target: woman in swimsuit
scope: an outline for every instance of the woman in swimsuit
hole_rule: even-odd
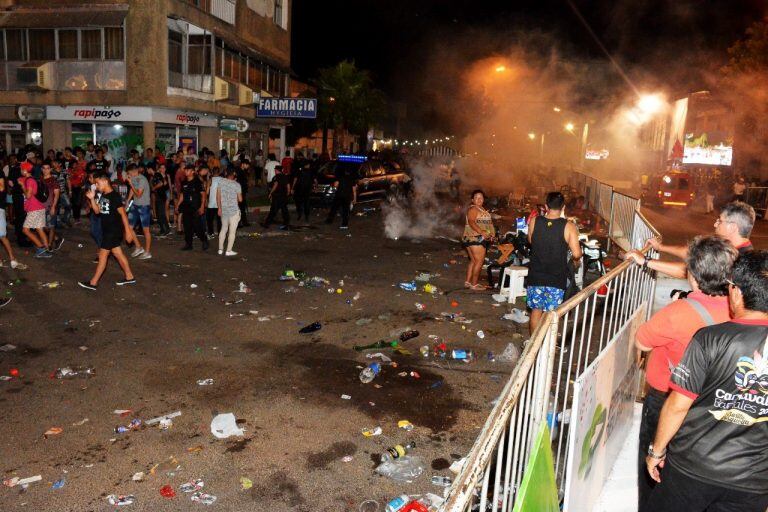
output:
[[[462,246],[466,248],[470,260],[467,271],[465,287],[474,290],[484,290],[485,286],[478,283],[485,257],[487,248],[495,236],[495,229],[492,222],[492,216],[483,206],[485,196],[481,190],[474,190],[471,195],[471,204],[466,215],[466,222],[462,239]]]

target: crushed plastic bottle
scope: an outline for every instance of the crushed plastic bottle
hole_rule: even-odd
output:
[[[107,500],[110,505],[117,506],[124,506],[131,505],[135,503],[136,499],[134,495],[116,495],[112,494],[112,495],[107,496]]]
[[[215,384],[214,383],[214,379],[212,378],[209,378],[205,379],[201,379],[197,381],[197,385],[202,386],[206,386]]]
[[[410,497],[407,495],[401,495],[394,498],[387,503],[385,507],[385,512],[400,512],[410,501]]]
[[[217,498],[216,496],[198,491],[193,494],[190,498],[192,501],[201,503],[207,505],[211,505],[216,502]]]
[[[54,289],[60,287],[61,283],[58,281],[55,281],[51,282],[41,283],[40,286],[42,288]]]
[[[366,368],[362,370],[359,376],[360,381],[365,384],[369,383],[374,380],[376,376],[380,373],[381,367],[379,363],[375,362],[369,364]]]
[[[279,279],[282,281],[297,280],[297,278],[293,270],[291,269],[286,269],[280,277]]]
[[[299,332],[303,334],[315,332],[321,329],[323,327],[322,326],[320,322],[314,322],[300,329]]]
[[[407,483],[412,483],[424,472],[424,465],[420,457],[405,455],[396,460],[386,461],[381,464],[376,468],[376,472],[382,475],[392,479],[398,482]]]
[[[114,428],[114,433],[124,433],[135,430],[140,429],[142,422],[140,419],[134,419],[126,426],[118,426]]]
[[[389,448],[382,454],[381,459],[382,462],[386,462],[395,460],[405,456],[409,452],[416,447],[415,442],[411,442],[404,445],[397,445]]]
[[[400,282],[398,286],[402,289],[406,291],[416,291],[417,287],[415,281],[412,281],[408,282]]]
[[[469,362],[473,360],[475,356],[474,352],[470,350],[455,349],[450,352],[450,359],[459,360],[466,361],[464,362]]]
[[[58,379],[86,378],[91,378],[94,374],[94,369],[90,367],[80,366],[76,366],[72,367],[65,367],[57,369],[54,373],[54,377]]]
[[[186,493],[194,492],[198,491],[204,487],[204,481],[201,479],[194,479],[196,480],[191,480],[179,486],[179,491]]]
[[[449,477],[437,475],[431,477],[431,484],[441,487],[449,487],[452,483],[452,479]]]

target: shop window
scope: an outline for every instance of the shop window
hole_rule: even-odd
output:
[[[34,61],[55,60],[55,33],[53,29],[34,29],[29,31],[29,44],[30,60]]]
[[[110,60],[124,60],[124,40],[122,27],[106,27],[104,30],[104,35],[105,59]]]
[[[78,30],[58,30],[58,39],[59,59],[78,59]]]
[[[98,60],[102,59],[102,33],[101,29],[90,29],[86,30],[81,30],[81,58],[84,60]]]
[[[20,29],[6,29],[5,32],[7,49],[7,61],[26,61],[26,30]]]

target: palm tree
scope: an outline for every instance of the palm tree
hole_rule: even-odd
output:
[[[339,133],[344,132],[359,134],[364,139],[370,126],[381,119],[384,114],[386,102],[383,93],[373,87],[373,83],[368,71],[358,69],[352,61],[343,61],[332,67],[321,69],[319,73],[318,85],[320,99],[319,116],[323,124],[323,153],[327,153],[327,128],[333,128],[335,132],[333,153],[338,153],[339,145]]]

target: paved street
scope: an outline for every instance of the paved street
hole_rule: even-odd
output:
[[[457,290],[464,281],[464,258],[452,243],[439,239],[418,242],[384,240],[379,213],[365,217],[354,217],[350,234],[328,226],[291,232],[271,231],[268,236],[237,238],[237,259],[225,260],[211,251],[180,252],[180,240],[155,241],[152,261],[131,261],[139,283],[122,289],[111,284],[120,277],[113,261],[97,293],[77,288],[76,281],[91,275],[94,246],[84,229],[68,231],[65,246],[51,261],[41,261],[22,255],[30,270],[17,273],[2,267],[3,293],[10,291],[16,300],[0,312],[1,339],[17,348],[0,354],[0,375],[17,368],[20,377],[0,383],[4,420],[0,426],[0,455],[3,478],[43,476],[26,490],[0,486],[0,510],[68,511],[109,510],[108,494],[133,494],[137,502],[129,510],[186,510],[204,505],[191,504],[178,485],[198,477],[206,482],[203,490],[219,497],[214,510],[356,511],[364,499],[376,499],[382,504],[394,495],[442,491],[428,481],[433,474],[448,475],[448,464],[468,452],[512,366],[487,360],[487,351],[499,354],[513,337],[515,325],[500,319],[504,307],[492,307],[490,295]],[[420,330],[420,337],[405,344],[411,355],[392,355],[399,367],[386,367],[373,383],[363,386],[357,376],[368,360],[351,345],[374,342],[405,326]],[[399,484],[373,473],[381,452],[388,446],[413,440],[426,468],[414,484]],[[418,347],[432,344],[429,335],[441,336],[450,347],[476,350],[480,358],[472,364],[421,358]],[[307,289],[277,279],[286,266],[325,278],[343,292],[330,294],[326,288]],[[448,295],[406,292],[392,286],[423,270],[442,274],[431,281]],[[215,414],[233,412],[246,435],[218,441],[209,430]],[[136,418],[145,420],[180,410],[168,431],[154,426],[116,435],[114,429]],[[93,366],[95,375],[87,379],[59,380],[51,377],[57,368],[72,365]],[[460,312],[473,321],[468,325],[434,320],[442,312]],[[324,327],[314,334],[298,334],[299,327],[318,320]],[[383,435],[366,439],[360,429],[382,427]],[[159,493],[164,485],[171,485],[179,496],[168,500]],[[408,420],[416,426],[411,433],[397,428],[398,420]],[[234,294],[241,280],[254,291]],[[53,481],[65,479],[64,487],[52,490]],[[131,481],[136,472],[145,472],[144,481]],[[213,378],[211,386],[198,386],[196,381]],[[54,426],[62,429],[61,434],[43,435]],[[44,288],[41,283],[61,282],[58,288]],[[254,484],[243,491],[243,476]],[[481,341],[475,333],[480,328],[486,335]],[[413,304],[427,304],[422,313]],[[114,410],[132,410],[122,417]]]

